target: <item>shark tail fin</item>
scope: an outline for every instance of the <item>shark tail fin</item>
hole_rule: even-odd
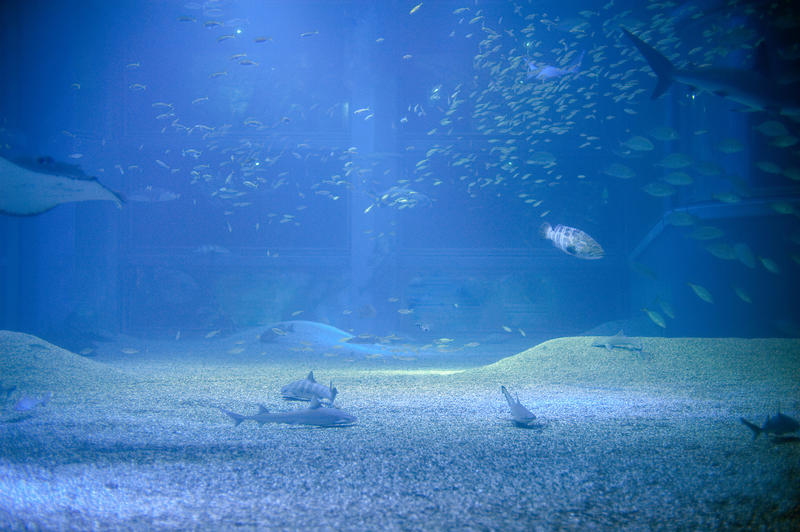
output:
[[[501,385],[501,391],[505,397],[509,405],[509,406],[513,408],[514,404],[515,404],[513,399],[510,394],[506,388],[506,387]]]
[[[243,415],[237,414],[233,412],[222,409],[219,409],[233,419],[235,424],[234,426],[238,426],[245,418]]]
[[[741,422],[748,427],[753,431],[754,435],[753,439],[755,439],[759,436],[762,431],[761,428],[754,424],[748,421],[743,418],[739,418]]]
[[[622,28],[623,32],[627,35],[648,63],[658,79],[656,86],[652,94],[651,98],[656,99],[662,95],[670,86],[673,80],[675,68],[669,59],[641,39],[636,36],[626,29]]]
[[[338,391],[333,385],[331,380],[330,383],[329,387],[331,395],[330,404],[333,405],[336,396],[338,392]]]

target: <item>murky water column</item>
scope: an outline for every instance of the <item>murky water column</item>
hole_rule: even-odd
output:
[[[351,187],[349,210],[350,288],[350,326],[358,333],[384,334],[394,328],[394,314],[383,307],[396,290],[395,285],[396,248],[393,227],[395,215],[394,210],[375,204],[381,193],[390,186],[389,181],[396,181],[398,173],[398,158],[395,153],[396,133],[392,126],[393,110],[395,106],[396,80],[392,71],[383,69],[375,44],[376,29],[381,20],[376,11],[381,7],[373,5],[356,22],[347,60],[349,65],[348,79],[352,88],[349,110],[351,125],[351,145],[358,151],[354,158],[354,169],[349,176]],[[369,109],[355,116],[354,110]]]

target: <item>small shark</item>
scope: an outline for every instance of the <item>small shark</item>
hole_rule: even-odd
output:
[[[581,52],[579,58],[570,66],[566,68],[562,68],[551,65],[546,65],[538,66],[534,61],[530,60],[526,61],[528,69],[527,78],[529,79],[535,77],[537,80],[544,81],[560,77],[569,74],[577,73],[579,70],[583,60],[585,52]]]
[[[621,330],[614,335],[609,337],[598,337],[592,344],[593,347],[603,347],[610,351],[614,348],[624,349],[632,351],[642,351],[642,346],[641,342],[629,337],[625,336],[623,330]]]
[[[785,434],[796,432],[800,429],[800,422],[791,417],[779,412],[777,414],[766,419],[762,427],[760,427],[740,417],[741,422],[753,431],[754,435],[753,439],[756,439],[761,433],[772,434],[776,436],[781,436]]]
[[[253,420],[261,424],[270,422],[303,425],[309,425],[321,427],[339,427],[352,426],[358,419],[333,406],[322,406],[316,396],[311,401],[310,407],[306,409],[298,409],[290,411],[272,413],[263,405],[259,405],[259,411],[256,415],[246,416],[222,409],[219,409],[232,418],[237,426],[244,420]]]
[[[39,406],[43,406],[47,404],[49,400],[53,397],[53,392],[49,392],[39,397],[36,397],[25,395],[18,400],[13,407],[14,412],[27,412],[31,411]]]
[[[77,166],[55,162],[52,158],[42,157],[35,159],[19,159],[13,162],[0,156],[0,213],[18,216],[25,216],[41,214],[63,203],[99,200],[111,200],[120,208],[123,200],[118,194],[103,185],[95,178],[85,175]]]
[[[319,399],[326,399],[331,406],[338,392],[336,388],[331,384],[327,387],[322,384],[317,383],[314,378],[313,371],[310,371],[307,378],[293,382],[283,387],[281,390],[282,397],[287,400],[311,401],[315,396]]]
[[[537,417],[524,406],[520,402],[517,394],[516,398],[512,398],[506,387],[501,385],[501,390],[507,401],[511,410],[513,423],[514,422],[515,426],[522,428],[532,428],[536,426],[535,421]]]
[[[761,52],[756,70],[749,70],[733,68],[703,67],[680,69],[676,68],[667,57],[623,27],[623,32],[627,35],[648,63],[658,79],[657,83],[652,95],[652,99],[658,98],[669,88],[673,81],[685,84],[698,90],[708,91],[754,110],[765,110],[787,115],[800,115],[800,93],[794,85],[780,85],[771,76],[766,75],[768,64]]]

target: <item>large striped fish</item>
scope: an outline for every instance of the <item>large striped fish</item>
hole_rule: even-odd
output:
[[[568,254],[578,258],[588,260],[601,259],[604,255],[604,250],[594,239],[584,232],[575,228],[562,225],[558,225],[554,228],[548,223],[544,223],[540,229],[541,236],[552,241],[554,246]]]
[[[330,386],[325,386],[315,381],[313,371],[310,371],[308,375],[305,379],[293,382],[285,386],[281,389],[281,393],[284,399],[289,400],[311,401],[313,397],[317,397],[321,400],[326,400],[332,405],[338,390],[331,383]]]

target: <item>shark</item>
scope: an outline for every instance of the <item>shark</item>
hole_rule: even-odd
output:
[[[281,390],[282,397],[287,400],[309,401],[316,397],[319,399],[326,399],[331,406],[338,392],[332,383],[327,387],[317,382],[314,377],[313,371],[310,371],[307,377],[301,380],[295,381],[283,387]]]
[[[41,214],[63,203],[87,201],[112,201],[120,208],[124,200],[120,195],[105,186],[95,178],[86,175],[75,165],[59,163],[48,157],[40,157],[35,159],[23,158],[12,161],[0,156],[0,214],[19,216],[29,216]]]
[[[505,397],[511,410],[514,425],[521,428],[533,428],[539,425],[535,424],[536,416],[520,403],[518,395],[514,399],[508,391],[505,386],[501,385],[501,391]]]
[[[624,32],[645,59],[657,77],[657,83],[651,97],[656,99],[666,92],[673,82],[685,84],[697,90],[710,92],[734,102],[741,104],[750,109],[774,112],[779,114],[796,116],[800,114],[800,93],[795,85],[778,83],[770,74],[763,44],[758,51],[756,68],[751,70],[735,68],[712,67],[708,66],[681,69],[676,67],[669,59],[650,45],[623,27]]]
[[[741,422],[753,431],[754,437],[755,440],[761,433],[772,434],[778,437],[800,430],[800,423],[795,419],[780,412],[775,415],[767,418],[761,427],[740,417]]]
[[[239,414],[220,408],[222,412],[233,418],[236,427],[244,420],[253,420],[260,424],[269,423],[281,423],[299,425],[307,425],[321,427],[344,427],[356,424],[357,418],[333,406],[323,406],[315,395],[309,408],[299,409],[283,412],[271,412],[263,405],[259,405],[259,410],[257,414],[247,416]]]
[[[619,330],[615,335],[608,337],[598,337],[592,344],[593,347],[603,347],[610,351],[615,348],[624,349],[632,351],[642,351],[642,343],[636,339],[625,336],[623,330]]]

